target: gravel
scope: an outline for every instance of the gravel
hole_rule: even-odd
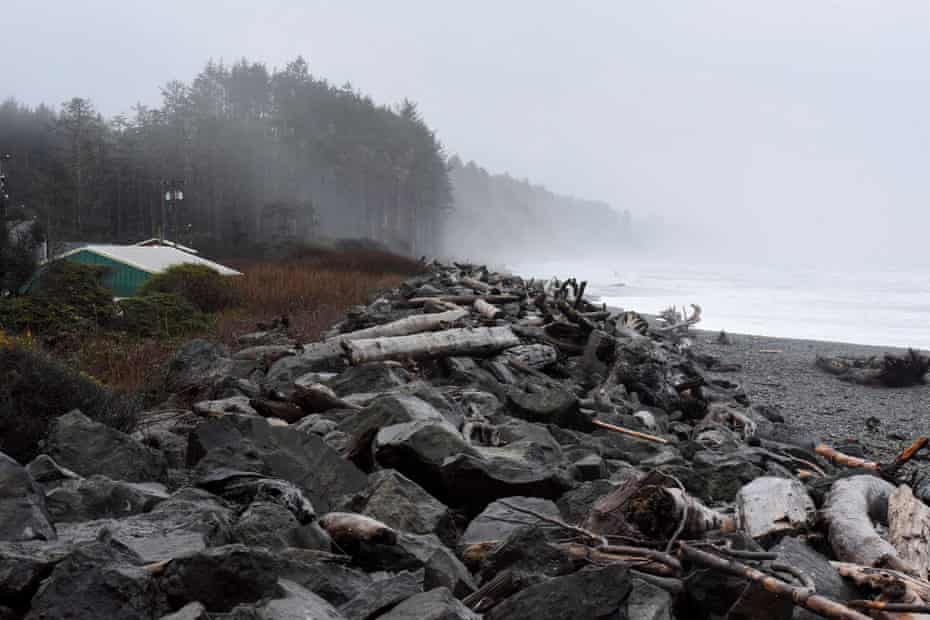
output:
[[[930,435],[930,385],[902,388],[878,388],[846,383],[814,367],[816,356],[880,356],[885,353],[904,353],[902,349],[851,344],[733,334],[728,334],[731,345],[716,345],[717,332],[695,331],[695,352],[714,355],[726,363],[742,364],[742,371],[720,374],[742,385],[752,402],[773,407],[784,416],[786,422],[810,432],[816,438],[836,447],[858,443],[867,457],[882,461],[887,461],[920,435]]]

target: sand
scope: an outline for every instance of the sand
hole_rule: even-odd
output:
[[[811,433],[811,438],[835,445],[850,440],[859,442],[868,457],[887,461],[919,435],[930,435],[930,385],[894,389],[870,387],[846,383],[816,368],[814,364],[817,355],[870,356],[888,352],[901,353],[901,349],[850,344],[730,334],[730,345],[715,345],[716,333],[695,331],[694,351],[713,355],[728,363],[742,364],[742,372],[720,374],[741,384],[752,402],[775,407],[788,423]],[[866,421],[871,417],[878,419],[872,422],[872,431]]]

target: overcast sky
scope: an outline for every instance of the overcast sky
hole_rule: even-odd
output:
[[[278,67],[299,54],[308,60],[313,73],[339,84],[349,81],[381,103],[413,98],[449,150],[488,168],[530,178],[555,190],[604,200],[637,213],[657,212],[701,242],[697,248],[743,260],[801,257],[886,261],[889,256],[928,257],[926,238],[930,225],[930,74],[930,2],[892,1],[621,1],[414,0],[248,0],[1,0],[0,5],[0,94],[31,103],[59,104],[72,96],[89,97],[106,116],[128,111],[135,102],[158,104],[160,85],[171,79],[190,80],[210,57],[232,61],[244,56]]]

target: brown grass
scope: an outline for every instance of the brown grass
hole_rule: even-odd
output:
[[[236,349],[238,336],[256,330],[258,322],[268,322],[283,315],[290,320],[289,334],[300,342],[317,341],[321,333],[343,318],[351,306],[365,304],[373,293],[396,286],[423,268],[417,261],[375,250],[340,251],[308,249],[278,261],[227,261],[244,275],[233,279],[237,307],[216,315],[213,327],[207,332],[190,336],[218,341]],[[132,392],[140,392],[160,381],[167,363],[180,343],[175,341],[141,340],[120,340],[111,336],[96,336],[85,341],[76,353],[78,367],[108,386]]]

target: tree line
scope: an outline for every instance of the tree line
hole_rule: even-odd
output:
[[[348,84],[339,88],[310,74],[308,64],[299,57],[283,69],[270,71],[264,64],[242,60],[230,66],[211,61],[190,83],[174,81],[164,86],[160,108],[137,105],[131,113],[106,120],[88,99],[74,98],[56,109],[43,105],[31,108],[9,99],[0,105],[0,151],[14,154],[6,164],[11,206],[22,205],[41,222],[51,240],[121,243],[161,234],[185,242],[213,247],[320,237],[371,239],[410,255],[437,254],[441,218],[453,202],[443,147],[410,100],[396,107],[380,106]]]

